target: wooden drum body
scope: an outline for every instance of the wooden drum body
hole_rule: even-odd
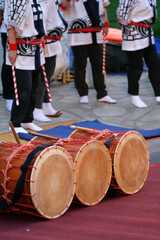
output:
[[[21,213],[26,213],[42,217],[49,219],[53,219],[58,217],[65,213],[68,209],[72,201],[75,191],[75,174],[73,170],[73,162],[70,156],[66,150],[60,147],[51,146],[44,148],[35,155],[32,160],[27,171],[23,190],[22,195],[18,201],[12,206],[9,208],[13,211]],[[12,201],[17,182],[21,175],[21,171],[20,167],[25,162],[28,155],[35,149],[35,145],[22,145],[14,144],[7,142],[1,142],[0,147],[0,202],[6,203],[10,204]]]
[[[112,173],[113,171],[112,177],[111,186],[118,189],[124,193],[133,194],[139,191],[142,187],[146,181],[148,175],[149,169],[149,152],[147,144],[145,140],[141,134],[135,131],[129,131],[124,133],[120,132],[113,133],[105,131],[93,132],[88,132],[79,130],[75,130],[70,136],[70,138],[75,140],[76,138],[80,138],[81,140],[85,139],[89,140],[90,139],[95,139],[100,141],[104,143],[109,140],[111,136],[115,135],[114,139],[110,143],[108,148],[112,161]]]

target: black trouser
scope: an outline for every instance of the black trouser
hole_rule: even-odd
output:
[[[43,71],[41,71],[41,80],[39,81],[39,85],[37,89],[36,106],[34,107],[41,109],[42,109],[42,104],[43,102],[48,103],[49,101],[48,93],[46,89],[45,81],[44,80]],[[44,65],[46,73],[47,79],[50,87],[51,77],[53,76],[55,68],[56,62],[56,55],[51,57],[45,58],[45,63]]]
[[[5,64],[6,60],[6,48],[7,34],[5,33],[1,33],[2,42],[3,50],[3,58],[4,60],[2,66],[1,75],[3,90],[3,98],[6,99],[13,99],[14,93],[13,79],[12,74],[12,67],[8,65]]]
[[[91,63],[93,79],[94,87],[97,93],[97,99],[99,99],[107,95],[106,87],[104,83],[104,76],[102,73],[102,66],[103,52],[103,48],[102,44],[88,44],[90,45],[73,46],[72,49],[74,57],[74,66],[75,82],[75,86],[80,96],[88,95],[88,86],[86,82],[85,81],[86,70],[87,62],[87,58],[89,57]]]
[[[21,123],[25,123],[32,122],[33,120],[33,111],[35,107],[36,101],[36,93],[37,87],[39,83],[41,68],[36,69],[38,70],[32,70],[34,71],[28,70],[23,70],[15,69],[17,85],[19,101],[19,106],[16,105],[16,102],[14,98],[11,114],[11,120],[13,124],[14,127],[20,127],[21,125]]]
[[[157,53],[155,45],[152,45],[144,49],[135,51],[126,51],[129,64],[128,71],[128,93],[132,95],[139,95],[139,81],[142,74],[143,68],[143,57],[148,68],[148,70],[149,78],[153,88],[155,96],[160,96],[160,58],[158,54]]]

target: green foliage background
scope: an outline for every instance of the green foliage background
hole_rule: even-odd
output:
[[[117,24],[116,10],[118,6],[119,2],[119,0],[110,0],[110,4],[107,9],[108,18],[110,23],[110,27],[112,28],[116,28],[120,29],[120,27],[118,23]],[[157,1],[157,10],[158,16],[156,21],[154,25],[153,26],[154,34],[155,38],[160,38],[160,1],[158,0]]]

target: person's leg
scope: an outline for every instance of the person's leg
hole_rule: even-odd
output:
[[[44,115],[42,108],[44,100],[45,98],[47,102],[48,101],[49,101],[48,95],[47,93],[46,86],[44,78],[42,68],[41,70],[41,74],[39,83],[37,89],[36,103],[35,108],[33,112],[34,121],[35,120],[43,122],[48,122],[52,120],[50,119]],[[53,67],[50,63],[52,62],[52,58],[55,59],[55,56],[50,58],[45,58],[45,62],[44,67],[45,69],[48,82],[49,86],[50,84],[50,79],[48,75],[50,75],[47,73],[54,72],[55,64],[54,60],[53,63]]]
[[[37,91],[36,108],[42,109],[42,103],[45,102],[49,102],[48,94],[46,88],[45,82],[42,69],[41,70],[41,76],[38,86]],[[52,56],[54,57],[45,58],[45,62],[46,61],[44,65],[45,69],[48,82],[48,83],[50,87],[50,81],[53,74],[54,73],[55,65],[56,56]]]
[[[143,68],[143,51],[141,50],[137,50],[139,51],[126,51],[127,56],[128,60],[128,69],[127,73],[128,83],[128,93],[132,95],[139,95],[139,81],[142,74]]]
[[[40,80],[41,68],[39,68],[36,70],[31,71],[31,77],[30,82],[31,80],[30,87],[30,96],[28,104],[26,108],[26,113],[23,120],[23,123],[28,122],[32,122],[33,120],[33,111],[35,107],[36,103],[37,95],[36,96],[37,87],[39,83]]]
[[[51,102],[49,100],[48,94],[47,89],[45,92],[45,93],[42,105],[43,113],[45,115],[45,119],[46,117],[47,116],[52,117],[58,117],[62,115],[62,112],[58,110],[55,110],[52,106]],[[56,55],[48,58],[45,58],[46,61],[45,66],[46,75],[48,80],[49,86],[50,88],[51,79],[54,73],[55,68],[56,64]],[[44,78],[43,81],[44,83]],[[45,88],[46,89],[46,86]]]
[[[155,45],[152,45],[145,49],[144,53],[144,57],[146,64],[148,68],[149,78],[153,88],[155,96],[157,97],[157,102],[159,102],[160,102],[160,57],[157,53]],[[159,101],[158,100],[159,98]]]
[[[14,127],[21,127],[21,123],[22,123],[27,112],[31,94],[32,84],[32,72],[28,70],[23,70],[15,69],[16,78],[17,84],[18,96],[19,100],[19,104],[17,107],[15,98],[14,96],[13,104],[11,112],[11,120],[13,124]]]
[[[41,69],[41,74],[39,82],[37,87],[36,94],[37,95],[36,98],[36,103],[35,107],[39,109],[42,109],[42,105],[46,89],[45,82],[43,77],[43,73]]]
[[[53,115],[57,117],[61,115],[62,113],[59,111],[54,110],[49,100],[48,93],[46,89],[46,86],[44,78],[42,68],[41,71],[41,76],[37,90],[36,104],[35,108],[33,112],[33,116],[35,120],[42,122],[48,122],[52,120],[44,115],[46,114],[44,113],[47,108],[48,111],[46,112],[49,112],[48,115],[53,116]],[[45,62],[46,61],[44,65],[48,82],[50,88],[50,84],[51,78],[53,75],[55,69],[56,59],[56,55],[48,58],[45,58]]]
[[[128,83],[128,92],[131,96],[131,103],[137,107],[142,108],[147,107],[147,105],[140,99],[139,94],[139,81],[142,74],[143,68],[143,50],[140,50],[136,51],[126,51],[127,56],[128,60],[128,69],[127,73]]]
[[[39,131],[43,129],[37,126],[33,123],[32,124],[33,118],[33,111],[35,107],[36,103],[36,99],[37,97],[36,92],[39,81],[40,81],[41,67],[36,70],[30,71],[31,73],[28,86],[30,90],[30,95],[28,103],[26,106],[26,108],[25,115],[21,124],[22,127],[28,129],[34,130],[35,131]]]
[[[7,34],[5,33],[1,33],[2,44],[3,48],[3,62],[2,66],[1,75],[3,90],[3,98],[6,99],[6,109],[9,111],[11,111],[13,101],[14,93],[13,77],[12,74],[12,67],[8,65],[6,65],[6,48]]]
[[[92,44],[88,46],[89,50],[89,58],[91,63],[93,79],[94,86],[97,93],[97,97],[98,101],[103,102],[112,103],[116,103],[116,100],[112,99],[111,97],[107,95],[106,86],[104,82],[104,76],[102,72],[103,60],[103,48],[102,44]]]
[[[45,58],[46,63],[45,64],[45,69],[47,78],[49,85],[50,88],[51,79],[54,73],[55,68],[56,64],[56,55],[48,58]],[[43,102],[48,103],[49,101],[48,93],[47,92],[47,91],[45,86],[45,93],[44,97]],[[44,79],[42,75],[43,80],[42,78],[43,83],[44,81]]]
[[[94,86],[97,93],[97,99],[99,99],[107,95],[106,87],[104,81],[104,76],[102,72],[102,68],[103,52],[103,48],[102,44],[93,44],[89,45],[89,58],[91,63],[93,79]]]
[[[87,96],[88,96],[88,86],[86,82],[85,81],[86,68],[87,64],[88,50],[88,45],[84,45],[80,46],[76,46],[72,47],[73,54],[74,58],[74,70],[75,86],[78,92],[80,97]]]
[[[13,101],[14,93],[13,77],[12,74],[12,67],[3,63],[2,66],[1,75],[3,90],[3,98],[6,99],[12,99]]]

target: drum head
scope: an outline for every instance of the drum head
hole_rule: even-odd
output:
[[[135,131],[130,131],[125,134],[122,137],[119,141],[115,150],[116,153],[114,157],[114,173],[116,181],[121,190],[126,193],[131,194],[135,193],[141,189],[145,182],[148,174],[149,168],[149,152],[148,147],[145,140],[140,133],[139,133]]]
[[[30,189],[32,197],[33,204],[37,211],[44,217],[49,219],[53,219],[58,217],[65,213],[68,209],[72,201],[75,191],[75,174],[73,170],[73,162],[71,157],[65,149],[61,147],[51,146],[42,151],[38,156],[34,164],[34,168],[32,170],[30,179],[31,181],[30,185]]]
[[[82,146],[75,159],[76,164],[75,169],[76,167],[76,195],[79,200],[84,204],[86,205],[90,205],[90,206],[98,203],[103,199],[106,194],[107,190],[108,190],[111,179],[111,175],[112,167],[110,155],[107,148],[100,142],[98,141],[90,141],[88,142]]]

